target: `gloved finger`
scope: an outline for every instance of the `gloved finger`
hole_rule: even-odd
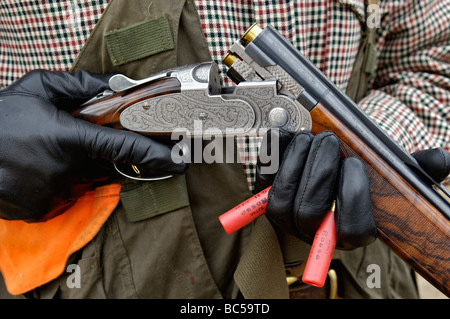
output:
[[[49,205],[50,198],[35,191],[35,190],[40,188],[44,182],[38,179],[31,179],[25,173],[19,172],[19,174],[12,174],[7,170],[2,169],[0,172],[0,179],[6,182],[7,187],[2,187],[0,198],[0,218],[10,220],[27,220],[33,218],[39,219],[47,212]],[[20,193],[31,194],[24,199],[23,202],[18,202],[17,198]],[[31,181],[27,183],[19,183],[27,177]],[[47,199],[47,203],[43,204]]]
[[[110,161],[100,158],[92,158],[88,157],[81,173],[78,181],[83,184],[88,183],[104,181],[108,180],[112,175],[116,173],[113,166],[112,166]]]
[[[35,70],[28,73],[10,86],[8,89],[12,91],[28,93],[48,100],[58,107],[69,111],[83,103],[99,93],[109,89],[108,81],[112,74],[101,74],[91,73],[87,71],[80,71],[73,74],[61,71]]]
[[[337,237],[337,248],[345,250],[350,250],[370,244],[377,238],[377,230],[375,220],[371,208],[369,180],[363,164],[361,161],[353,157],[349,157],[343,160],[340,175],[335,214]]]
[[[340,141],[332,132],[324,131],[315,136],[310,148],[304,171],[299,184],[294,203],[294,220],[301,237],[308,242],[312,242],[316,231],[326,213],[330,208],[333,198],[334,186],[339,169],[340,155]]]
[[[260,148],[256,168],[256,176],[254,188],[254,193],[257,193],[273,184],[274,179],[281,163],[283,155],[294,134],[282,129],[270,129],[263,137]]]
[[[419,164],[435,181],[439,183],[443,181],[450,173],[450,153],[441,148],[436,148],[434,149],[430,149],[418,151],[412,154]]]
[[[187,163],[175,163],[172,159],[171,152],[171,148],[161,143],[136,133],[100,126],[81,120],[73,118],[67,112],[61,112],[60,123],[66,123],[66,135],[69,141],[78,141],[80,148],[87,154],[94,158],[101,158],[106,159],[112,162],[135,165],[144,170],[157,172],[160,174],[183,174],[187,168]]]
[[[17,167],[23,167],[20,171],[13,171],[9,169],[0,170],[0,180],[5,181],[5,187],[1,189],[0,196],[0,218],[12,220],[23,220],[29,222],[42,221],[43,216],[47,214],[54,207],[70,204],[71,200],[77,198],[80,193],[81,186],[76,190],[66,183],[71,178],[65,172],[60,176],[56,176],[51,173],[47,175],[45,171],[39,172],[34,170],[30,173],[30,168],[25,167],[22,163],[17,163]]]
[[[299,182],[302,175],[310,147],[314,137],[311,133],[300,133],[293,138],[287,147],[284,154],[282,162],[273,182],[271,190],[269,192],[266,210],[266,214],[269,219],[286,231],[294,235],[298,235],[292,216],[292,212],[294,208],[294,199],[297,192]]]

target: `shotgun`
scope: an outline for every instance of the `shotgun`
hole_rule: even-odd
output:
[[[333,131],[341,140],[342,157],[355,156],[364,163],[370,182],[372,208],[379,233],[379,238],[418,273],[446,295],[450,297],[450,195],[447,189],[435,181],[418,165],[417,161],[394,141],[348,97],[276,30],[271,25],[263,29],[255,24],[231,47],[223,62],[229,68],[227,74],[237,85],[231,88],[221,88],[217,65],[208,62],[169,70],[141,80],[133,80],[121,75],[112,76],[110,83],[111,90],[94,98],[72,113],[76,117],[101,125],[106,125],[120,129],[126,129],[150,136],[168,136],[177,128],[181,127],[195,135],[196,122],[203,124],[198,135],[204,134],[247,135],[260,134],[270,128],[282,128],[294,133],[309,129],[314,134],[327,130]]]

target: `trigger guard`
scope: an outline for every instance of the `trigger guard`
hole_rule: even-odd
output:
[[[118,173],[119,173],[127,178],[139,181],[154,181],[166,179],[173,177],[173,175],[169,175],[156,177],[142,177],[139,175],[133,176],[126,173],[125,173],[119,169],[115,163],[113,163],[114,167]]]

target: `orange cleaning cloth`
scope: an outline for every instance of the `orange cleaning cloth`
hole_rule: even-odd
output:
[[[22,294],[47,283],[56,278],[65,271],[66,263],[70,255],[82,248],[93,239],[115,208],[120,200],[119,194],[121,189],[120,183],[99,187],[82,195],[66,212],[44,222],[34,223],[28,223],[21,221],[0,220],[0,270],[4,278],[9,293],[15,295]]]

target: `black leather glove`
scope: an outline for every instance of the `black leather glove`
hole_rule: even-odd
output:
[[[449,153],[441,148],[436,148],[432,149],[422,150],[410,154],[416,159],[419,164],[431,178],[435,181],[439,183],[445,180],[450,173],[450,153]]]
[[[176,164],[172,162],[170,148],[138,134],[95,125],[71,116],[67,113],[92,97],[108,88],[108,75],[93,74],[83,71],[73,74],[65,72],[56,72],[37,70],[29,73],[5,89],[0,91],[0,218],[33,221],[42,219],[54,206],[69,200],[74,196],[72,186],[86,179],[86,172],[90,170],[93,159],[132,164],[164,174],[182,174],[186,169],[186,164]]]
[[[368,178],[362,163],[355,158],[347,158],[340,161],[340,141],[332,132],[321,132],[315,136],[309,133],[303,133],[293,136],[285,131],[281,130],[275,132],[274,138],[279,140],[279,152],[282,156],[280,166],[276,174],[266,174],[262,173],[263,163],[258,162],[255,187],[255,193],[271,185],[266,210],[266,215],[273,223],[289,233],[311,244],[316,231],[335,198],[336,202],[335,214],[337,235],[337,248],[347,250],[370,244],[377,238],[377,230],[370,203],[370,195]],[[272,134],[268,133],[263,140],[261,152],[268,152],[272,157],[270,145]]]
[[[370,244],[377,238],[376,224],[371,209],[369,182],[365,169],[361,161],[352,157],[340,160],[340,141],[332,132],[322,132],[314,136],[309,133],[301,133],[295,136],[283,130],[277,130],[265,135],[261,147],[261,154],[269,154],[271,159],[277,159],[281,163],[277,173],[264,173],[263,168],[274,164],[258,161],[255,188],[255,193],[271,185],[266,210],[266,216],[276,225],[285,231],[311,244],[316,232],[333,199],[337,200],[335,213],[337,236],[337,249],[349,250]],[[428,174],[440,183],[450,172],[450,154],[442,149],[437,149],[420,151],[412,154]],[[279,159],[271,153],[271,138],[275,138],[278,143]]]

